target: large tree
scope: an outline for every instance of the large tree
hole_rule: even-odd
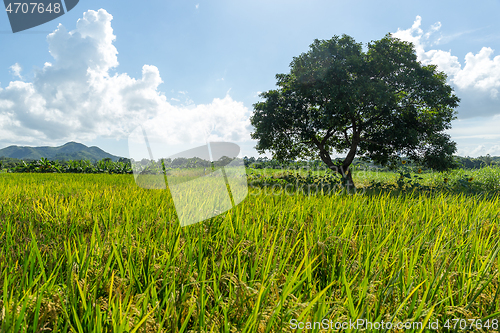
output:
[[[446,74],[438,71],[435,65],[424,65],[418,61],[413,45],[388,35],[382,39],[368,44],[366,52],[349,35],[335,36],[329,40],[315,40],[308,52],[294,58],[290,65],[290,74],[276,74],[278,88],[259,95],[264,100],[255,104],[251,122],[255,129],[252,138],[259,140],[256,148],[259,153],[270,151],[275,159],[282,160],[301,158],[320,158],[331,169],[341,174],[347,186],[354,186],[349,168],[356,155],[365,157],[383,165],[394,163],[402,156],[437,170],[445,170],[453,166],[453,154],[456,150],[456,145],[444,131],[450,127],[460,100],[453,93],[452,88],[446,84]],[[348,155],[342,160],[333,160],[331,155],[334,151]]]

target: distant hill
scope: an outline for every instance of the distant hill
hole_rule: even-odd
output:
[[[80,160],[84,159],[92,161],[97,161],[105,158],[109,158],[113,161],[118,161],[121,157],[112,155],[95,146],[89,147],[83,144],[74,142],[70,142],[58,147],[50,147],[46,146],[38,147],[16,146],[15,145],[0,149],[0,158],[3,157],[13,158],[23,160],[38,160],[43,157],[52,160]]]

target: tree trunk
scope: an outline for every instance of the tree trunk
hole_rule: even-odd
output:
[[[348,193],[352,192],[350,191],[356,192],[356,188],[352,178],[352,174],[350,168],[348,168],[346,172],[345,172],[343,176],[343,181],[344,179],[343,185]]]
[[[328,168],[334,172],[339,174],[342,178],[342,185],[346,190],[348,192],[352,192],[350,191],[356,192],[356,188],[352,178],[352,174],[350,168],[350,164],[346,166],[344,166],[344,164],[340,166],[334,164],[329,155],[320,154],[321,157],[323,161],[328,167]]]
[[[356,188],[352,178],[352,174],[350,168],[350,166],[353,160],[357,150],[357,146],[359,142],[359,133],[355,132],[353,136],[353,141],[349,152],[341,166],[335,165],[333,162],[329,153],[320,142],[316,142],[318,148],[320,152],[320,157],[327,166],[333,171],[340,174],[343,179],[342,185],[346,190],[348,192],[356,192]]]

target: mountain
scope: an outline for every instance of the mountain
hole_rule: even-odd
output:
[[[109,158],[114,161],[118,161],[120,157],[110,154],[95,146],[89,147],[83,144],[75,142],[70,142],[58,147],[50,147],[46,146],[38,147],[16,146],[15,145],[0,149],[0,157],[6,157],[27,160],[38,160],[43,157],[52,160],[80,160],[84,159],[92,161],[101,160],[105,158]]]

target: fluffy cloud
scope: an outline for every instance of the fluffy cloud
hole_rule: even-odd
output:
[[[434,34],[442,27],[440,22],[433,25],[428,32],[424,33],[421,27],[421,17],[417,16],[411,28],[404,30],[399,29],[392,36],[414,43],[418,59],[424,64],[436,64],[439,70],[444,71],[448,76],[448,80],[451,85],[455,87],[456,93],[462,100],[461,104],[458,110],[460,119],[469,118],[479,116],[491,116],[496,114],[500,114],[500,109],[499,105],[500,99],[499,91],[500,87],[500,55],[494,56],[494,50],[488,47],[483,47],[476,55],[470,52],[465,56],[463,68],[457,57],[452,55],[450,51],[445,51],[437,49],[425,50],[427,47],[439,44],[441,38],[432,39]]]
[[[17,77],[22,80],[23,79],[21,75],[22,67],[17,63],[16,63],[10,67],[12,75],[15,77]]]
[[[157,87],[163,82],[157,67],[150,65],[143,65],[141,78],[133,78],[124,73],[111,75],[110,71],[118,66],[117,50],[113,44],[116,37],[111,26],[112,16],[103,9],[98,11],[88,11],[78,20],[75,30],[69,31],[61,25],[47,37],[50,53],[54,60],[50,63],[45,63],[42,69],[36,71],[32,82],[25,82],[20,75],[21,67],[18,63],[11,67],[11,71],[19,80],[10,82],[6,88],[0,88],[0,141],[39,145],[44,144],[62,143],[70,140],[89,141],[98,137],[107,138],[125,139],[132,130],[142,123],[150,119],[155,119],[156,127],[170,129],[169,137],[174,141],[204,141],[208,138],[237,141],[249,139],[249,110],[240,103],[235,101],[228,95],[221,99],[214,99],[212,103],[204,105],[173,106]]]
[[[500,89],[500,56],[492,57],[494,50],[488,47],[483,47],[478,54],[474,55],[472,53],[468,53],[465,57],[465,67],[454,75],[453,82],[461,89],[466,89],[471,88],[484,91],[489,93],[492,99],[498,100],[498,89]]]

